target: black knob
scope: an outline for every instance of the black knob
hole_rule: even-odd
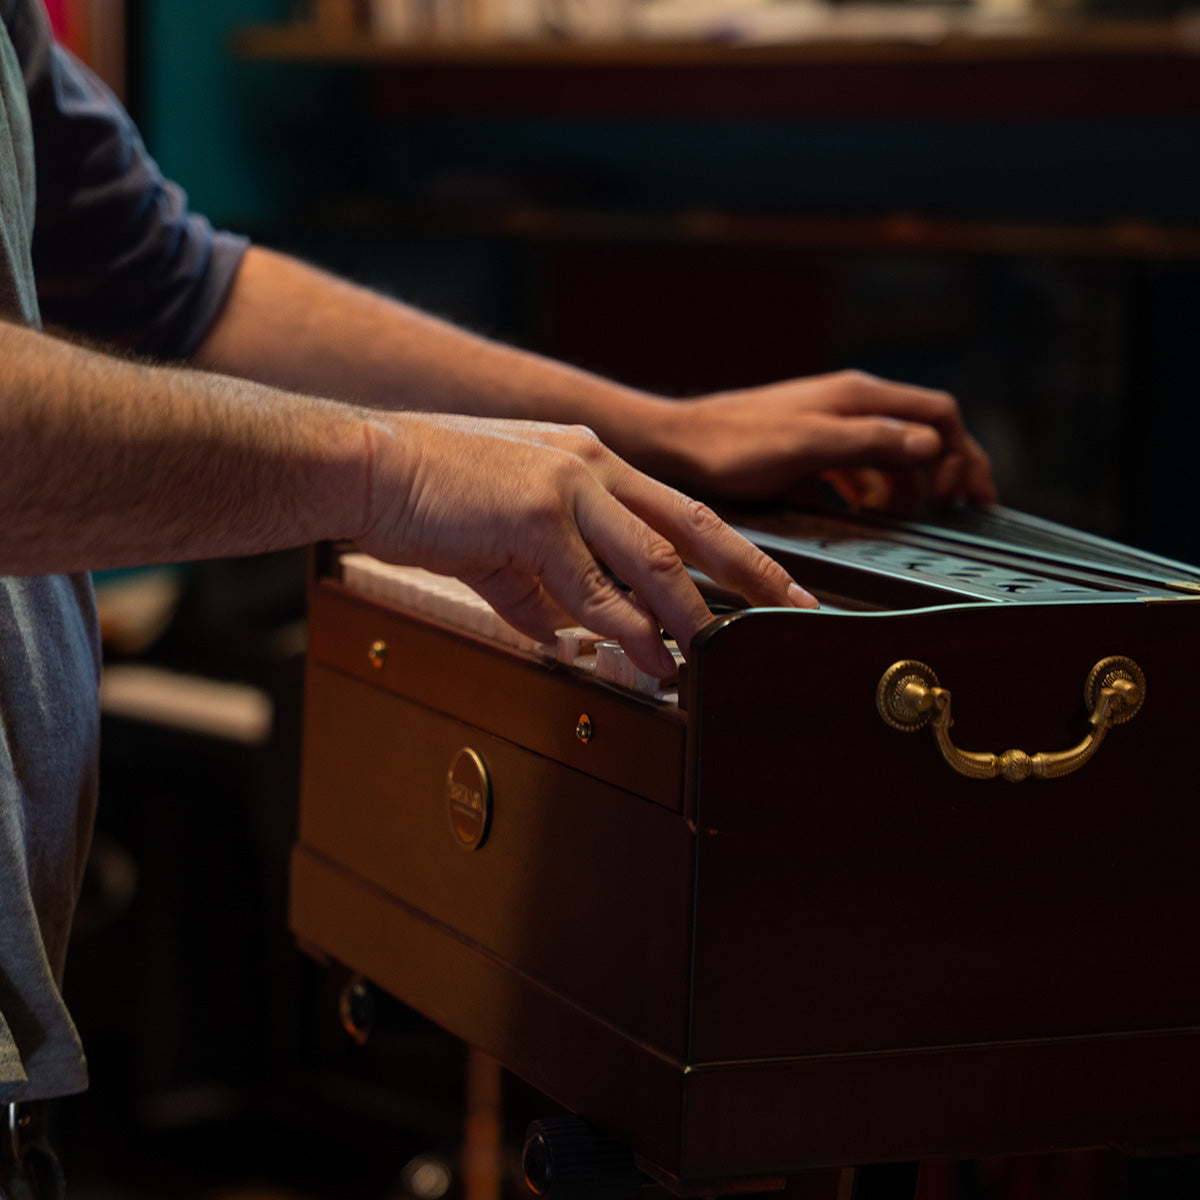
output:
[[[437,1030],[435,1026],[406,1005],[360,976],[354,974],[345,984],[339,997],[338,1012],[344,1031],[357,1043],[362,1045],[369,1041],[376,1042],[423,1035]]]
[[[533,1194],[552,1200],[625,1200],[636,1195],[648,1180],[637,1167],[632,1151],[627,1144],[603,1132],[582,1118],[568,1116],[536,1120],[529,1125],[524,1146],[523,1166],[526,1182]]]
[[[362,1044],[369,1040],[374,1014],[374,990],[359,976],[350,979],[342,990],[339,1001],[339,1014],[344,1031],[356,1042]]]

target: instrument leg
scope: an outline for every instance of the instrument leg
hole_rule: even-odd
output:
[[[470,1046],[467,1051],[466,1114],[462,1154],[463,1200],[500,1200],[503,1177],[503,1157],[501,1124],[502,1070],[497,1061]]]

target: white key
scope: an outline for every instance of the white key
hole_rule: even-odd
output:
[[[556,630],[555,655],[557,660],[567,665],[574,665],[577,659],[584,657],[594,657],[596,644],[603,639],[600,635],[579,626]]]
[[[626,668],[628,661],[623,649],[616,641],[601,641],[596,644],[596,677],[614,683],[623,683],[622,674]]]
[[[543,645],[509,625],[487,602],[462,581],[415,567],[389,564],[360,553],[345,553],[341,559],[342,579],[353,590],[490,641],[553,658],[580,671],[655,698],[664,703],[677,703],[678,692],[671,681],[638,670],[619,644],[580,626],[557,630],[554,645]],[[683,657],[673,643],[668,643],[678,664]]]

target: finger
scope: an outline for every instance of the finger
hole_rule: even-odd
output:
[[[612,505],[606,527],[613,537],[609,548],[601,551],[628,585],[644,592],[644,602],[617,587],[579,536],[575,538],[543,571],[542,586],[572,614],[575,621],[607,638],[617,640],[637,667],[650,674],[665,678],[675,673],[675,662],[662,640],[661,625],[687,630],[700,627],[712,617],[685,571],[682,580],[659,590],[647,585],[636,545],[647,541],[648,530],[611,497],[601,493]],[[588,513],[597,501],[581,501],[580,532],[592,522]],[[680,643],[685,649],[692,633],[687,633]]]
[[[780,565],[727,525],[709,508],[619,462],[621,470],[611,484],[613,497],[643,522],[649,538],[640,550],[641,561],[622,567],[605,549],[600,552],[656,613],[685,649],[695,632],[711,618],[701,599],[702,610],[691,605],[692,595],[698,597],[683,564],[685,560],[704,571],[715,582],[745,597],[751,604],[790,607],[817,607],[817,602]],[[677,608],[677,597],[685,595],[685,581],[687,607]]]
[[[962,498],[984,505],[995,505],[999,499],[993,476],[989,457],[977,441],[968,434],[966,441],[966,464],[964,468]]]
[[[964,497],[967,460],[964,454],[956,452],[947,455],[931,472],[930,483],[931,501],[936,504],[943,505]]]
[[[879,473],[868,468],[855,468],[851,469],[833,469],[822,472],[821,476],[832,486],[852,511],[866,506],[872,494],[873,484]]]
[[[955,498],[993,505],[998,499],[988,456],[975,438],[968,432],[960,409],[953,396],[945,392],[863,376],[858,382],[859,386],[851,389],[848,412],[878,412],[912,421],[925,422],[937,430],[942,439],[944,453],[958,452],[964,457],[956,495],[946,494],[940,497],[943,502]]]
[[[847,416],[875,414],[932,426],[957,443],[967,437],[966,428],[958,403],[950,393],[941,390],[887,380],[863,372],[845,372],[842,377],[844,382],[834,402],[835,411]]]
[[[850,470],[826,470],[821,473],[820,477],[830,485],[852,511],[860,507],[862,491],[857,472]]]
[[[966,501],[987,505],[996,503],[997,495],[987,456],[973,439],[969,439],[963,448],[949,453],[930,472],[930,499],[934,504],[943,505],[956,501]]]
[[[540,581],[511,569],[503,569],[490,572],[482,576],[465,576],[464,581],[478,593],[507,622],[519,631],[544,643],[552,643],[555,639],[555,631],[574,623],[571,614],[547,592]]]
[[[613,501],[641,526],[642,543],[639,552],[651,572],[659,568],[671,587],[682,586],[689,597],[698,595],[684,565],[684,561],[702,569],[713,581],[741,594],[751,603],[791,607],[817,607],[817,601],[780,565],[731,528],[712,509],[641,472],[600,444],[587,466],[602,483],[607,501]],[[637,562],[631,564],[620,547],[611,547],[606,529],[591,533],[579,522],[591,547],[663,618],[663,622],[683,645],[677,626],[667,621],[653,591],[636,585],[635,580],[645,577]]]
[[[889,498],[867,477],[857,480],[827,472],[849,501],[865,507],[911,506],[921,502],[943,505],[958,499],[984,504],[995,504],[997,496],[988,456],[974,439],[966,434],[960,444],[947,442],[931,427],[896,421],[891,418],[842,419],[839,427],[819,429],[817,445],[822,461],[839,463],[839,469],[892,468],[894,494]],[[915,473],[906,480],[905,469]]]
[[[927,424],[938,430],[946,444],[946,449],[958,449],[974,459],[981,468],[988,470],[987,456],[967,430],[961,409],[953,396],[949,392],[885,380],[860,372],[845,372],[842,377],[842,386],[834,391],[833,411],[846,416],[887,416],[910,423]]]
[[[634,630],[630,644],[621,639],[631,657],[658,658],[665,664],[665,650],[658,635],[660,626],[670,632],[686,654],[696,633],[713,618],[672,544],[607,493],[591,498],[580,507],[580,526],[594,551],[599,554],[642,602],[636,605],[631,597],[620,595],[620,601],[645,623],[654,644],[649,644],[641,630]],[[586,616],[585,622],[609,619],[609,613],[616,605],[613,595],[598,596],[606,609],[599,617]],[[617,611],[616,615],[625,618],[627,614]]]
[[[932,461],[943,451],[945,443],[939,431],[932,426],[879,415],[849,417],[825,415],[807,422],[805,430],[805,452],[817,466],[858,467],[907,467]]]
[[[830,482],[852,510],[866,509],[912,513],[933,502],[935,487],[927,468],[893,471],[884,471],[874,468],[865,467],[852,470],[824,472],[822,477]]]
[[[863,508],[878,510],[912,508],[920,491],[914,472],[900,475],[866,467],[861,473],[863,490],[861,504]]]
[[[546,636],[536,625],[548,612],[571,614],[562,624],[580,624],[621,644],[639,669],[663,678],[675,674],[675,661],[663,643],[660,623],[689,631],[711,620],[711,615],[669,544],[664,543],[666,556],[676,558],[677,576],[659,588],[648,582],[648,566],[661,551],[663,540],[618,502],[589,465],[574,457],[559,464],[570,473],[570,484],[560,495],[572,497],[566,506],[544,509],[536,528],[529,528],[529,545],[538,548],[523,556],[521,571],[508,567],[472,582],[515,623],[524,621],[534,636]],[[597,559],[607,562],[626,583],[641,592],[644,604],[618,586]],[[615,462],[620,462],[608,451],[603,453]]]

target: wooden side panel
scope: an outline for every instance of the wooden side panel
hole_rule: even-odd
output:
[[[518,745],[315,664],[308,678],[305,767],[299,842],[432,921],[478,953],[529,979],[663,1055],[682,1062],[685,1049],[694,839],[682,818],[657,805],[532,753]],[[452,831],[445,776],[454,756],[464,745],[478,752],[491,778],[492,812],[489,835],[479,850],[466,850]],[[462,1006],[499,1005],[497,997],[462,996]],[[333,936],[321,949],[346,962]],[[388,949],[401,959],[412,952],[400,943]]]
[[[407,1002],[468,1043],[481,1047],[546,1093],[620,1135],[669,1172],[678,1174],[682,1078],[679,1066],[629,1038],[525,974],[468,943],[444,927],[302,845],[294,849],[291,921],[295,932],[312,947],[321,948]]]
[[[498,648],[355,595],[333,580],[321,579],[310,589],[310,658],[367,682],[374,688],[412,699],[590,775],[678,812],[681,808],[686,728],[682,712],[543,660]],[[574,735],[579,716],[585,710],[590,716],[595,736],[585,745]],[[378,642],[387,650],[374,664],[367,652]]]
[[[1200,1123],[1200,1030],[1167,1034],[939,1048],[908,1053],[827,1056],[696,1069],[688,1075],[685,1111],[683,1175],[693,1181],[737,1173],[767,1175],[851,1164],[1039,1153],[1105,1145],[1158,1149],[1194,1146]]]
[[[706,1063],[1161,1030],[1200,1025],[1200,874],[1194,867],[1200,830],[1192,747],[1200,606],[1132,602],[1065,607],[1001,606],[878,618],[767,614],[719,629],[703,647],[696,795],[699,849],[691,1063]],[[885,669],[898,658],[924,659],[952,692],[957,744],[973,750],[1066,750],[1087,732],[1082,684],[1094,662],[1112,653],[1132,656],[1147,675],[1146,706],[1132,721],[1113,730],[1095,758],[1071,777],[1020,782],[966,780],[943,763],[928,730],[904,734],[886,726],[875,711],[874,689]],[[959,1098],[976,1106],[982,1098],[964,1091]],[[742,681],[754,680],[753,704]]]

